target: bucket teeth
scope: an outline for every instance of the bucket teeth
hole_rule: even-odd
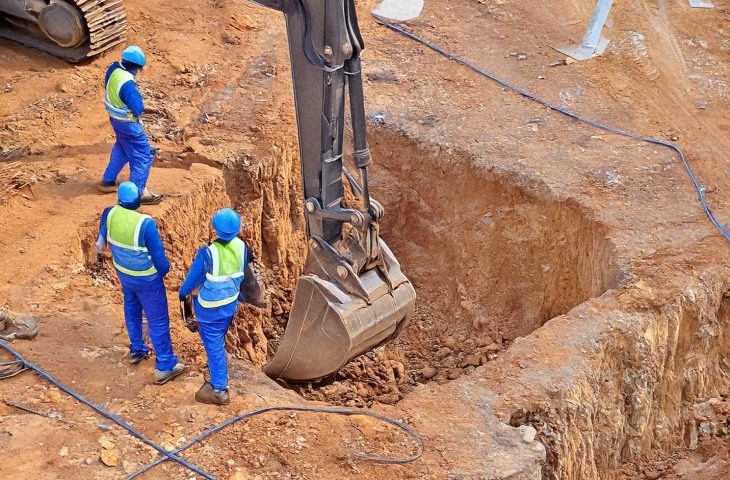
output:
[[[394,338],[402,331],[412,314],[416,295],[412,285],[401,272],[398,263],[381,240],[381,247],[385,250],[392,290],[375,268],[360,275],[360,280],[366,289],[370,300],[369,304],[360,296],[345,292],[336,284],[315,275],[304,275],[298,281],[295,297],[286,330],[275,356],[265,368],[265,372],[271,377],[296,382],[312,381],[333,375],[354,358],[365,353]]]

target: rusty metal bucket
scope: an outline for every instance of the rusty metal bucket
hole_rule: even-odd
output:
[[[406,325],[413,311],[416,296],[414,288],[401,270],[398,262],[383,241],[379,240],[388,275],[379,269],[371,269],[356,277],[359,293],[348,293],[341,283],[325,275],[306,274],[298,280],[295,298],[285,333],[274,357],[264,370],[270,377],[296,382],[311,381],[333,375],[354,358],[396,337]],[[312,256],[317,256],[310,247],[308,262]]]

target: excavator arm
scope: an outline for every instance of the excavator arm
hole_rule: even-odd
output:
[[[413,311],[415,292],[392,253],[379,235],[379,223],[384,213],[382,206],[370,197],[368,186],[368,167],[372,159],[367,142],[360,54],[364,46],[357,20],[354,0],[255,0],[258,4],[284,12],[287,25],[302,171],[308,250],[304,274],[298,281],[294,301],[285,333],[277,352],[265,369],[270,376],[295,381],[309,381],[333,375],[352,359],[390,340],[399,334]],[[354,162],[359,172],[359,183],[343,166],[343,141],[347,98],[349,102],[354,148]],[[347,179],[361,202],[360,208],[346,208],[343,203],[344,191],[343,176]]]

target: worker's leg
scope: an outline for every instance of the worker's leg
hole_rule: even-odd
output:
[[[150,348],[144,344],[142,317],[142,305],[135,290],[128,287],[122,286],[123,292],[125,321],[130,343],[130,354],[141,354],[145,355],[149,352]]]
[[[156,369],[164,372],[172,370],[179,361],[173,351],[170,335],[170,324],[167,299],[163,279],[158,277],[143,288],[137,289],[137,294],[140,300],[148,322],[148,332],[155,352],[156,364]]]
[[[112,120],[112,125],[115,131],[116,140],[111,152],[108,165],[103,175],[102,180],[105,184],[112,185],[116,183],[119,174],[125,165],[129,162],[129,158],[123,149],[122,142],[125,140],[119,136],[123,136],[123,132],[117,131],[121,128],[115,125],[115,121]]]
[[[226,334],[233,317],[215,318],[210,318],[207,313],[201,312],[203,315],[198,315],[199,331],[206,352],[210,377],[210,382],[215,390],[224,390],[228,389],[227,357],[224,343]]]
[[[142,126],[136,123],[132,123],[126,135],[123,147],[126,154],[129,159],[130,171],[130,181],[136,184],[140,192],[143,192],[148,180],[154,156],[146,134]]]

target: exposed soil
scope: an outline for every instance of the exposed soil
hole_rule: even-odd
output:
[[[604,226],[585,217],[579,206],[570,202],[560,202],[544,194],[528,192],[515,178],[502,177],[472,167],[469,159],[443,150],[420,147],[407,137],[379,129],[371,129],[371,146],[378,161],[372,176],[373,188],[388,213],[383,225],[384,237],[414,284],[419,299],[414,317],[402,336],[386,346],[358,359],[341,371],[335,383],[321,388],[297,388],[305,397],[356,406],[369,405],[374,401],[393,404],[419,384],[434,381],[441,384],[459,377],[492,360],[517,337],[527,335],[551,318],[565,313],[588,298],[599,296],[608,288],[616,286],[616,269],[612,261]]]
[[[405,466],[377,466],[352,458],[351,450],[394,456],[412,454],[414,445],[395,431],[369,419],[277,414],[238,424],[191,449],[185,456],[219,478],[384,478],[617,479],[650,478],[714,480],[729,477],[727,402],[730,394],[730,260],[726,242],[704,217],[680,163],[668,150],[606,134],[551,113],[381,27],[366,15],[374,1],[358,2],[366,44],[364,68],[371,143],[374,158],[372,194],[387,207],[382,232],[418,292],[416,314],[400,338],[352,362],[329,384],[282,387],[260,372],[281,338],[305,253],[301,187],[284,24],[279,14],[246,3],[200,0],[180,4],[124,0],[130,15],[130,41],[142,45],[152,62],[140,78],[147,109],[145,123],[158,153],[150,187],[168,195],[164,204],[142,209],[157,219],[173,269],[167,280],[175,349],[191,370],[162,389],[150,384],[152,362],[128,366],[121,296],[111,268],[96,265],[92,247],[100,211],[114,200],[94,190],[114,140],[100,98],[104,70],[121,49],[77,67],[13,44],[0,43],[0,304],[40,318],[39,337],[12,345],[70,386],[132,422],[150,438],[170,449],[237,413],[272,404],[326,403],[370,408],[405,420],[425,436],[424,459]],[[728,5],[712,10],[689,9],[685,2],[614,2],[609,51],[597,60],[571,64],[549,46],[579,41],[592,4],[573,1],[462,0],[427,3],[426,13],[407,28],[551,101],[622,128],[673,140],[686,149],[720,222],[730,220],[727,173],[730,42]],[[4,476],[19,478],[121,478],[158,455],[28,372],[0,383],[0,397],[63,416],[49,418],[0,403],[0,449]],[[192,397],[206,373],[205,355],[198,337],[183,328],[176,307],[176,291],[197,249],[210,238],[209,215],[226,204],[238,208],[244,219],[243,235],[257,253],[271,300],[270,309],[241,308],[229,338],[232,404],[221,409],[195,403]],[[180,467],[163,464],[143,478],[193,478]]]

